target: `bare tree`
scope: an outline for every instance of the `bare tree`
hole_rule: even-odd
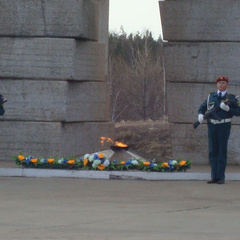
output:
[[[131,85],[129,93],[132,97],[132,101],[133,108],[136,113],[141,116],[142,120],[145,121],[149,118],[156,120],[159,116],[158,112],[162,112],[162,107],[161,107],[163,87],[162,80],[163,82],[163,76],[161,60],[161,56],[159,55],[155,58],[153,55],[152,47],[151,36],[147,31],[143,39],[144,40],[143,45],[131,46],[132,53],[131,57],[131,72],[132,78]]]
[[[109,56],[108,70],[109,76],[109,82],[111,86],[110,88],[111,104],[111,121],[116,122],[119,117],[129,106],[129,104],[124,96],[126,94],[127,82],[129,70],[127,66],[127,64],[121,57],[115,58],[111,56]]]
[[[159,40],[155,41],[152,37],[151,32],[148,31],[144,34],[137,33],[136,35],[130,34],[128,37],[122,28],[120,34],[111,33],[109,37],[109,59],[108,70],[109,82],[111,86],[111,120],[114,122],[124,120],[142,120],[146,121],[147,119],[158,120],[164,113],[164,98],[163,89],[164,89],[162,65],[162,44]]]

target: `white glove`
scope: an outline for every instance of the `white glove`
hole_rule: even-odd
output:
[[[204,119],[204,115],[203,114],[199,114],[198,117],[198,119],[199,123],[203,123]]]
[[[227,112],[230,110],[230,107],[223,102],[221,102],[220,107],[221,109]]]

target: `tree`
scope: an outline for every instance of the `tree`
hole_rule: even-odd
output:
[[[159,40],[157,41],[152,38],[151,32],[147,31],[143,34],[138,33],[135,35],[131,34],[127,36],[122,27],[120,34],[112,33],[109,36],[109,81],[111,85],[111,117],[112,121],[131,120],[141,120],[146,121],[147,119],[158,120],[163,114],[163,87],[162,54],[162,42]]]

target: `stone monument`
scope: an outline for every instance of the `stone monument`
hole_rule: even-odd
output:
[[[38,157],[58,156],[63,157],[77,156],[109,148],[108,143],[101,144],[100,136],[114,138],[114,124],[110,122],[109,104],[110,100],[109,85],[106,81],[108,33],[108,22],[109,0],[0,0],[0,92],[8,101],[5,105],[5,115],[0,118],[1,135],[0,133],[1,149],[0,160],[7,160],[20,152]]]
[[[196,163],[208,163],[208,148],[207,125],[203,124],[194,131],[192,123],[197,121],[197,112],[200,105],[207,97],[208,93],[212,91],[216,91],[216,85],[215,80],[220,76],[228,76],[230,83],[229,92],[240,96],[240,27],[240,18],[239,14],[240,8],[240,1],[236,0],[167,0],[159,2],[163,33],[164,43],[164,57],[165,73],[167,84],[168,108],[168,118],[171,125],[171,131],[173,158],[178,158],[180,157],[192,159]],[[232,124],[232,130],[229,142],[229,150],[228,155],[229,163],[240,163],[240,118],[234,117]]]

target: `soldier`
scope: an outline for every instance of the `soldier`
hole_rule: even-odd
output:
[[[0,116],[4,114],[5,113],[4,106],[4,101],[5,103],[4,98],[0,93]]]
[[[212,184],[211,183],[225,184],[225,172],[227,161],[227,150],[228,140],[230,135],[231,125],[231,120],[233,116],[240,116],[240,108],[238,100],[235,97],[235,95],[227,93],[227,89],[229,81],[228,77],[222,76],[216,79],[217,85],[217,92],[213,92],[209,94],[208,98],[200,107],[198,111],[198,120],[201,124],[204,120],[203,117],[206,111],[212,109],[220,104],[220,110],[216,113],[223,120],[219,121],[212,117],[208,120],[208,129],[209,151],[209,158],[211,169],[211,175],[212,179],[206,183]],[[234,99],[236,100],[227,105],[223,101]]]

